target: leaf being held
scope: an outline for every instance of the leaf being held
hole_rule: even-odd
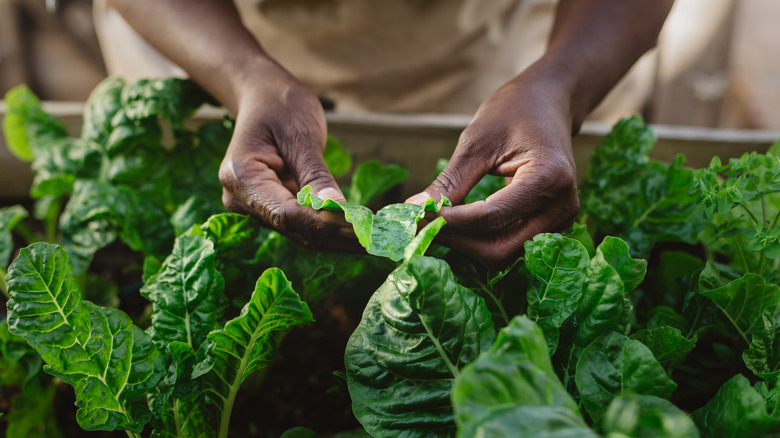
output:
[[[318,210],[343,211],[347,222],[351,223],[361,245],[371,254],[390,258],[396,262],[403,258],[405,249],[416,235],[417,222],[424,217],[427,211],[439,212],[443,206],[451,206],[450,202],[444,195],[438,203],[430,198],[422,205],[401,203],[389,205],[381,209],[375,215],[371,210],[364,206],[352,204],[348,202],[339,203],[330,199],[323,200],[312,194],[310,186],[305,186],[297,195],[299,204],[305,206],[309,205]]]

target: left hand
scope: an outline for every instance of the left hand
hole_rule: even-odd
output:
[[[579,210],[575,167],[571,145],[573,127],[569,95],[555,81],[542,75],[541,80],[534,80],[531,74],[522,74],[492,94],[480,107],[471,123],[463,132],[450,161],[434,182],[422,193],[409,198],[407,202],[418,203],[431,196],[437,199],[443,194],[451,200],[454,207],[443,209],[440,215],[447,221],[439,240],[445,245],[469,255],[488,267],[502,269],[522,254],[524,242],[543,232],[561,231],[572,224]],[[507,177],[508,185],[483,201],[459,206],[473,187],[486,173]]]

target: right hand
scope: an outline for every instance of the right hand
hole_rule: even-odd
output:
[[[302,186],[311,185],[313,193],[322,198],[344,201],[344,197],[324,162],[323,155],[327,136],[325,115],[317,98],[286,71],[264,76],[249,88],[242,90],[236,116],[235,130],[219,172],[219,177],[223,187],[223,202],[228,210],[253,216],[266,226],[311,249],[343,251],[357,251],[359,247],[351,226],[341,215],[326,211],[319,211],[298,204],[296,194]]]

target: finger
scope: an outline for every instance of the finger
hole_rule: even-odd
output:
[[[555,210],[561,217],[561,222],[573,219],[579,211],[579,204],[576,182],[572,176],[573,172],[559,167],[552,163],[541,164],[529,163],[521,167],[509,184],[483,201],[442,209],[441,215],[448,221],[447,231],[461,232],[470,231],[474,233],[494,232],[499,231],[523,219],[535,216],[544,211]]]
[[[278,134],[277,142],[288,168],[298,185],[299,189],[307,185],[312,186],[312,193],[323,199],[332,199],[338,202],[345,202],[346,200],[337,183],[324,162],[323,153],[326,139],[323,131],[313,122],[310,127],[299,124],[285,125]]]
[[[229,210],[254,216],[262,223],[306,247],[334,251],[358,251],[359,247],[354,239],[345,239],[344,236],[351,232],[352,226],[344,220],[343,216],[330,211],[318,211],[306,206],[299,205],[295,196],[283,186],[275,171],[259,160],[246,160],[239,163],[226,163],[221,167],[220,178],[223,184],[223,202]]]
[[[422,192],[407,199],[407,203],[421,204],[428,198],[433,197],[437,202],[442,194],[456,204],[461,204],[469,192],[490,169],[494,160],[488,158],[479,152],[486,149],[485,144],[491,140],[475,140],[464,131],[452,157],[445,167],[431,184]],[[478,141],[482,144],[474,144]]]
[[[538,234],[545,232],[561,231],[571,226],[572,220],[559,221],[560,217],[554,212],[550,214],[538,216],[512,224],[501,231],[485,234],[481,236],[466,234],[447,234],[440,235],[440,242],[445,245],[474,259],[486,267],[492,269],[502,269],[508,266],[523,254],[525,242],[532,239]]]

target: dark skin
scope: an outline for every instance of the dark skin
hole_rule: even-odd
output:
[[[422,202],[426,197],[446,195],[456,205],[441,212],[447,223],[440,236],[441,243],[473,256],[487,266],[498,268],[508,265],[522,253],[524,242],[539,233],[563,230],[571,225],[579,209],[571,141],[586,116],[644,53],[653,47],[674,0],[560,0],[548,49],[542,58],[489,96],[478,110],[469,126],[463,131],[449,164],[430,186],[406,202]],[[226,208],[256,217],[259,221],[309,248],[350,251],[359,250],[349,224],[336,214],[298,205],[295,196],[299,188],[310,184],[317,196],[341,201],[345,199],[321,158],[327,134],[325,117],[316,97],[270,56],[243,26],[232,2],[221,0],[175,0],[140,2],[129,0],[112,0],[112,4],[141,35],[178,65],[236,116],[236,128],[220,171]],[[506,176],[510,183],[485,201],[461,206],[469,190],[486,174]]]

